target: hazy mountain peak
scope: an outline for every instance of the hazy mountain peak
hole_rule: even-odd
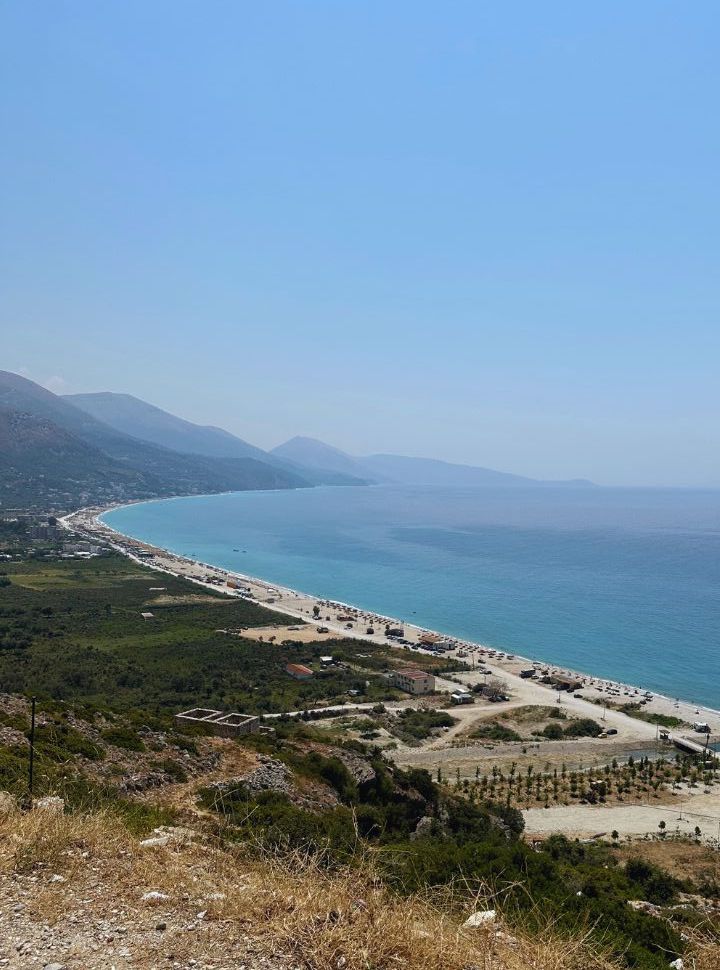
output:
[[[271,454],[279,458],[314,468],[325,469],[362,478],[368,477],[366,472],[354,458],[337,448],[312,437],[297,436],[272,449]]]
[[[546,483],[528,477],[499,471],[483,467],[454,463],[437,459],[391,454],[374,454],[366,457],[352,456],[333,446],[311,437],[297,436],[273,449],[271,453],[305,466],[328,468],[376,482],[415,485],[429,485],[467,487],[502,487],[535,486]]]

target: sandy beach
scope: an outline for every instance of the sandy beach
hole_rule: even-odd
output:
[[[616,729],[619,737],[655,740],[659,734],[657,726],[626,715],[611,707],[636,702],[647,712],[678,718],[690,725],[697,721],[707,722],[713,739],[720,736],[720,711],[648,691],[644,688],[598,677],[453,637],[394,618],[363,610],[349,604],[320,598],[213,565],[192,560],[121,534],[103,522],[100,516],[110,508],[88,508],[66,516],[63,522],[66,526],[109,544],[138,561],[229,595],[246,597],[272,610],[326,628],[330,633],[368,640],[381,644],[405,647],[420,664],[420,655],[430,652],[420,643],[423,637],[433,636],[450,647],[444,655],[464,661],[470,668],[456,677],[468,685],[496,677],[507,684],[515,702],[526,704],[551,704],[559,701],[582,717],[600,717],[607,726]],[[565,678],[579,683],[579,690],[558,692],[554,687],[520,676],[520,672],[536,666],[539,675]],[[385,636],[386,627],[403,629],[402,642]],[[697,743],[704,743],[705,736],[683,728],[680,733]]]
[[[293,628],[295,636],[320,640],[341,636],[364,640],[406,651],[408,661],[422,668],[422,656],[431,653],[421,641],[434,638],[448,648],[443,655],[464,662],[466,669],[435,679],[439,696],[392,703],[390,708],[432,704],[450,708],[450,691],[494,680],[502,685],[506,699],[499,702],[451,706],[455,726],[420,746],[397,745],[388,754],[399,766],[424,768],[434,774],[440,769],[446,777],[473,778],[497,765],[515,764],[524,772],[530,765],[581,770],[634,756],[673,758],[677,752],[675,745],[686,740],[698,747],[706,743],[706,735],[693,731],[694,721],[708,723],[712,742],[720,736],[720,711],[647,691],[639,686],[608,680],[468,642],[344,603],[324,599],[184,557],[123,535],[100,520],[105,508],[88,508],[64,517],[64,527],[109,546],[138,562],[225,595],[246,598],[282,615],[304,621],[309,626],[297,629],[279,618],[277,630],[270,625],[256,630],[253,635],[269,639]],[[699,787],[692,791],[669,791],[666,798],[685,809],[685,821],[675,821],[673,804],[611,806],[573,805],[525,810],[526,833],[542,837],[558,830],[586,838],[607,830],[617,830],[622,838],[653,837],[661,817],[672,818],[671,832],[689,834],[699,822],[704,841],[720,846],[720,792]],[[479,722],[532,707],[560,706],[567,717],[592,718],[605,729],[600,738],[579,738],[570,741],[490,744],[471,739],[470,733]],[[644,712],[676,718],[685,723],[668,730],[664,741],[661,727],[616,709],[626,703],[639,704]],[[566,678],[571,688],[563,690],[540,680],[544,677]],[[534,667],[538,673],[532,678],[520,675]],[[386,636],[386,629],[403,631],[400,636]],[[349,706],[337,712],[347,716]]]

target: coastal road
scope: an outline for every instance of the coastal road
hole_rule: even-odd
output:
[[[305,713],[322,715],[331,712],[336,715],[372,710],[380,702],[364,702],[355,704],[335,705],[305,710],[298,710],[276,713],[269,713],[261,716],[265,719],[275,719],[286,716],[296,717]],[[394,702],[383,702],[383,706],[388,710],[399,710],[418,707],[418,699]]]

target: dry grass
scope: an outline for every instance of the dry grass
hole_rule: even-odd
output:
[[[325,633],[318,633],[316,626],[310,622],[305,625],[300,625],[301,621],[295,624],[285,625],[270,625],[259,627],[247,627],[237,634],[243,638],[262,642],[267,646],[279,645],[286,640],[305,643],[315,643],[338,639],[339,635],[337,631],[329,631]],[[318,625],[323,625],[323,621],[317,620]],[[360,640],[357,645],[362,645]],[[350,635],[353,631],[347,631]]]
[[[212,844],[213,839],[143,849],[116,818],[104,814],[55,816],[37,813],[0,816],[0,879],[8,885],[24,875],[40,874],[33,904],[34,919],[58,926],[81,897],[89,923],[121,907],[131,928],[127,941],[133,949],[136,967],[151,966],[172,937],[172,950],[178,959],[225,953],[241,944],[267,956],[282,954],[291,962],[279,964],[313,970],[578,970],[610,970],[614,965],[592,946],[586,932],[579,931],[573,940],[560,939],[552,930],[530,936],[502,930],[501,925],[473,930],[461,928],[468,911],[467,898],[446,889],[441,894],[401,898],[388,892],[361,861],[357,869],[328,870],[299,855],[290,860]],[[154,924],[159,906],[169,926],[161,944],[145,929]],[[709,949],[705,954],[698,943],[697,970],[718,970]],[[190,920],[197,919],[198,909],[203,910],[202,933],[182,932]],[[168,899],[157,905],[141,899],[150,889],[167,894]],[[477,908],[485,908],[489,901],[477,899]]]
[[[707,845],[684,840],[664,839],[653,841],[646,841],[638,839],[626,845],[622,845],[617,851],[618,858],[625,862],[630,858],[640,857],[664,869],[671,875],[681,880],[690,879],[697,884],[705,882],[720,882],[720,853],[709,851]]]
[[[697,932],[691,939],[692,953],[689,961],[685,960],[685,965],[691,970],[718,970],[720,966],[720,939],[715,935],[700,936]]]

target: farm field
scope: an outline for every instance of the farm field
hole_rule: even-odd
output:
[[[392,665],[392,650],[336,636],[321,643],[304,636],[290,642],[266,642],[221,631],[263,627],[280,622],[297,626],[299,621],[273,613],[258,605],[217,593],[199,595],[196,584],[144,568],[119,555],[89,559],[10,562],[2,566],[7,582],[0,587],[0,683],[6,692],[39,694],[106,706],[119,710],[139,707],[169,712],[196,705],[237,709],[252,713],[279,712],[347,700],[349,691],[356,691],[355,700],[374,701],[395,698],[396,694],[378,674]],[[306,681],[295,681],[284,671],[288,661],[317,667],[314,677]],[[329,653],[349,665],[320,670],[317,657]]]

